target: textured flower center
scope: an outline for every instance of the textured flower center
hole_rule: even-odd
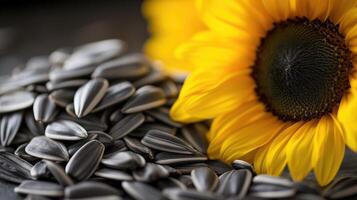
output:
[[[297,18],[299,19],[290,20],[277,24],[273,28],[262,41],[257,51],[257,58],[253,67],[253,71],[252,75],[256,83],[256,92],[261,102],[265,104],[266,109],[285,121],[289,121],[308,120],[320,117],[333,111],[340,102],[342,97],[349,87],[349,75],[352,67],[351,58],[351,53],[345,44],[344,37],[338,32],[338,27],[329,21],[323,22],[319,20],[310,21],[304,18]]]

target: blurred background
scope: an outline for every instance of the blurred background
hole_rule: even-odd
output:
[[[8,74],[14,66],[25,61],[30,57],[49,54],[52,51],[62,47],[71,47],[85,43],[104,39],[115,38],[122,39],[128,43],[129,51],[140,51],[144,42],[148,35],[146,28],[146,24],[141,14],[141,0],[39,0],[0,0],[0,75]]]

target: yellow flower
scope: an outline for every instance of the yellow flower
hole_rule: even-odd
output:
[[[253,163],[258,172],[279,175],[287,165],[294,180],[301,180],[313,169],[318,182],[322,185],[329,183],[337,173],[343,158],[346,144],[353,150],[357,152],[357,78],[355,74],[357,63],[357,15],[356,0],[198,0],[199,14],[210,29],[196,34],[190,41],[179,48],[177,55],[197,68],[186,80],[178,100],[172,109],[171,114],[174,119],[184,122],[190,122],[206,119],[214,119],[209,135],[210,145],[208,150],[210,158],[219,158],[229,162],[235,159],[245,159]]]
[[[146,0],[143,5],[143,12],[149,23],[149,30],[152,34],[151,38],[147,42],[144,48],[145,53],[150,57],[163,63],[167,71],[174,73],[180,72],[181,73],[186,73],[192,71],[192,66],[182,62],[174,57],[174,51],[177,46],[192,37],[192,35],[204,29],[205,28],[197,13],[194,0]]]

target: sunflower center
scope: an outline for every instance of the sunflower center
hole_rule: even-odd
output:
[[[351,58],[351,53],[345,44],[344,37],[338,32],[338,27],[328,20],[323,22],[319,20],[310,21],[304,18],[297,18],[299,19],[290,20],[277,24],[273,28],[262,41],[257,51],[257,58],[253,67],[253,71],[252,75],[256,83],[256,92],[261,102],[265,104],[266,109],[285,121],[289,121],[308,120],[320,117],[331,112],[339,104],[342,97],[349,87],[349,75],[352,67]]]

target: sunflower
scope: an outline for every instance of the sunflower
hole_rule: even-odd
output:
[[[174,51],[178,45],[192,37],[196,33],[205,29],[205,27],[199,17],[195,5],[194,0],[145,0],[143,6],[143,14],[148,20],[149,31],[152,35],[147,42],[144,48],[146,54],[153,59],[162,62],[168,72],[185,74],[188,72],[193,71],[191,65],[184,64],[174,56]]]
[[[196,34],[190,41],[182,45],[176,55],[197,68],[187,77],[180,95],[170,114],[175,119],[186,123],[206,119],[214,119],[208,136],[210,143],[208,151],[211,158],[220,159],[230,162],[236,159],[244,159],[253,163],[258,173],[266,173],[279,176],[287,165],[293,180],[300,181],[313,169],[317,180],[322,185],[326,185],[334,178],[342,162],[346,145],[357,152],[357,78],[355,74],[357,63],[357,15],[356,0],[202,0],[197,2],[200,17],[210,29]]]

